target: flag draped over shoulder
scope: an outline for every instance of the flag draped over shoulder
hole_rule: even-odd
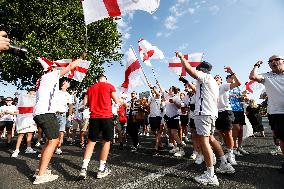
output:
[[[109,17],[121,16],[123,14],[136,10],[140,10],[145,11],[151,13],[151,14],[155,12],[159,6],[160,0],[82,0],[82,4],[84,13],[85,21],[86,25],[99,20]]]
[[[125,73],[125,78],[123,83],[121,86],[122,91],[126,91],[125,92],[131,87],[136,87],[144,84],[145,82],[145,77],[142,71],[141,65],[140,64],[132,48],[129,48],[128,52],[127,53],[127,63]]]
[[[81,82],[84,78],[85,77],[91,62],[86,60],[82,60],[75,68],[70,71],[71,72],[67,74],[64,76],[75,80]],[[45,72],[46,71],[53,68],[51,67],[56,67],[60,69],[61,68],[66,67],[74,60],[70,59],[63,59],[55,61],[48,60],[47,58],[42,57],[37,59],[41,64],[43,67]]]
[[[181,60],[177,57],[173,57],[168,66],[172,71],[178,75],[185,76],[186,76],[186,72],[184,68],[182,67]],[[188,54],[184,55],[184,57],[189,63],[192,67],[196,67],[202,62],[203,54],[204,53],[191,53],[193,54]]]
[[[139,45],[138,49],[140,56],[141,60],[148,66],[152,66],[151,65],[150,59],[164,59],[164,55],[162,51],[157,47],[150,44],[149,42],[142,38],[138,41],[138,45]]]

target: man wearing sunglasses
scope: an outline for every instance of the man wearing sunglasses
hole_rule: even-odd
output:
[[[250,74],[249,79],[253,80],[263,84],[265,87],[268,98],[268,105],[267,112],[270,116],[270,124],[274,131],[276,138],[280,140],[280,146],[283,154],[284,150],[284,95],[283,97],[284,91],[284,65],[283,67],[284,62],[284,58],[278,55],[274,55],[269,58],[268,64],[271,70],[270,72],[259,74],[258,71],[259,68],[263,62],[259,61],[255,64]],[[284,173],[284,162],[279,172]]]

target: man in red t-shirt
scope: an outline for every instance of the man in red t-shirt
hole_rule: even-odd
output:
[[[119,100],[116,95],[116,91],[113,85],[107,82],[107,78],[103,75],[98,76],[98,82],[93,85],[88,89],[84,99],[84,105],[89,106],[90,112],[88,142],[85,153],[84,154],[84,158],[82,168],[79,176],[84,179],[86,179],[87,166],[90,160],[97,140],[101,131],[102,133],[102,149],[100,155],[100,165],[99,170],[97,174],[97,178],[102,178],[108,175],[110,172],[106,165],[106,161],[109,153],[110,147],[110,142],[113,138],[114,130],[113,132],[114,127],[112,117],[113,119],[112,108],[112,104],[111,99],[117,104],[119,104]]]

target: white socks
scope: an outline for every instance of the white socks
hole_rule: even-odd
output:
[[[82,168],[85,169],[87,169],[87,167],[90,161],[90,159],[84,159],[83,162]]]
[[[102,171],[105,169],[106,161],[104,160],[100,160],[100,165],[99,170]]]

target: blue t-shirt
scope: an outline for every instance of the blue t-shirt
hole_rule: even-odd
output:
[[[240,98],[242,94],[241,95],[241,91],[239,87],[236,87],[232,89],[229,92],[229,97],[230,95],[229,99],[232,109],[232,111],[244,111],[242,105],[241,106],[241,102]]]

